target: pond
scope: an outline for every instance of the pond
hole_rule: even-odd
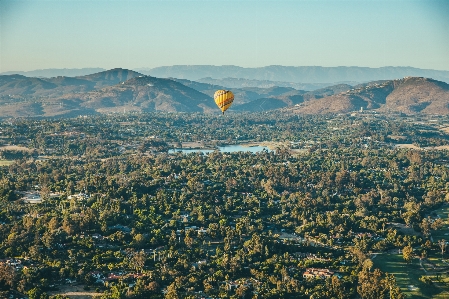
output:
[[[240,152],[238,151],[256,153],[265,150],[269,152],[271,151],[268,147],[264,146],[252,146],[232,145],[227,145],[229,146],[218,147],[217,149],[221,152]],[[171,149],[173,150],[169,150],[169,153],[179,152],[188,153],[197,152],[201,152],[206,154],[215,151],[212,149]]]

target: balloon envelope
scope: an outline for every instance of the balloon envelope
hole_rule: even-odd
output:
[[[217,90],[214,95],[214,98],[215,102],[217,105],[221,110],[223,114],[231,105],[234,100],[234,96],[232,92],[228,90]]]

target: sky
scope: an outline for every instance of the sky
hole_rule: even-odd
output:
[[[177,65],[235,65],[245,67],[259,67],[271,65],[300,66],[362,66],[366,67],[407,66],[428,69],[449,70],[449,0],[289,0],[266,1],[262,0],[158,0],[94,0],[0,0],[0,72],[13,71],[26,71],[51,68],[74,68],[97,67],[108,69],[119,67],[130,69]]]

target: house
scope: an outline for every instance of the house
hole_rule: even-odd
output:
[[[205,260],[199,260],[199,261],[192,263],[192,267],[196,270],[197,269],[199,269],[200,265],[206,265],[207,263],[207,261]]]
[[[108,227],[108,229],[121,231],[125,233],[130,233],[131,231],[131,229],[129,227],[118,224],[116,224],[116,225]]]
[[[39,193],[38,192],[28,191],[26,192],[20,192],[21,196],[22,194],[23,196],[21,199],[27,203],[33,203],[31,204],[40,203],[42,202],[42,199]]]
[[[103,240],[103,236],[97,233],[95,233],[91,235],[92,237],[92,238],[101,240],[102,238]]]
[[[81,193],[81,191],[79,194],[71,195],[68,196],[68,199],[74,199],[80,201],[89,199],[90,195],[85,193]]]
[[[311,268],[307,268],[305,272],[303,274],[303,278],[315,278],[324,279],[329,278],[334,275],[334,272],[329,270],[330,269]]]

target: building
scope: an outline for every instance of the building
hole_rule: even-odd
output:
[[[332,277],[334,274],[334,272],[329,270],[330,269],[311,268],[307,268],[305,272],[303,274],[303,278],[315,278],[324,279]]]

